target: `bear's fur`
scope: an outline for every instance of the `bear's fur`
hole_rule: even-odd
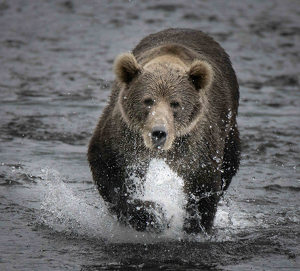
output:
[[[114,70],[116,76],[109,103],[103,113],[91,139],[88,150],[88,158],[94,181],[101,195],[109,205],[110,210],[123,222],[140,231],[146,230],[159,231],[163,230],[161,221],[152,213],[153,208],[160,213],[161,207],[154,202],[145,202],[131,198],[128,189],[128,180],[133,173],[143,182],[147,168],[151,159],[163,159],[184,181],[184,191],[188,200],[186,207],[187,215],[183,228],[188,233],[196,233],[211,230],[218,203],[223,191],[227,189],[239,166],[240,156],[240,142],[236,119],[238,111],[239,89],[235,73],[228,56],[218,43],[202,32],[189,29],[168,29],[144,38],[131,53],[122,54],[115,59]]]

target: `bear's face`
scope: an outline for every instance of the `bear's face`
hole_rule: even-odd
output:
[[[211,68],[208,63],[198,61],[189,68],[177,61],[171,57],[166,59],[158,59],[147,64],[142,68],[139,67],[133,55],[129,54],[124,54],[117,58],[115,65],[115,71],[118,79],[122,84],[117,107],[121,110],[122,116],[124,120],[130,128],[138,132],[143,136],[144,142],[146,147],[153,150],[156,149],[168,150],[172,147],[175,137],[180,137],[190,132],[198,121],[201,116],[202,108],[204,102],[204,90],[211,84],[212,78],[212,73]]]

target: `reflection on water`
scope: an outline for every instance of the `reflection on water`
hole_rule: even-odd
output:
[[[297,1],[211,1],[136,1],[84,1],[15,1],[0,3],[0,168],[0,270],[160,270],[300,270],[300,204],[298,199],[300,190],[300,93],[299,88],[300,52],[299,17],[300,7]],[[181,229],[184,198],[181,192],[182,181],[160,161],[153,161],[149,168],[145,190],[136,196],[161,200],[172,226],[161,234],[140,233],[119,224],[110,214],[94,187],[86,159],[86,147],[98,118],[107,102],[113,79],[112,63],[117,54],[131,50],[141,38],[153,32],[174,26],[201,29],[215,38],[230,55],[239,80],[241,95],[238,120],[243,147],[241,168],[219,205],[213,230],[210,235],[186,236]]]

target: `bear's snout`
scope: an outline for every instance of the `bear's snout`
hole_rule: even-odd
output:
[[[157,148],[161,147],[165,144],[167,137],[168,133],[166,128],[163,126],[157,126],[152,129],[151,137],[153,145]]]

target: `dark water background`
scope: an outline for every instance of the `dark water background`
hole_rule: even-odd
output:
[[[69,1],[1,0],[0,5],[0,270],[256,270],[300,270],[300,76],[300,2],[296,0],[246,1],[170,1],[126,1]],[[220,205],[213,233],[209,236],[186,237],[179,232],[172,232],[168,235],[157,236],[142,234],[123,228],[112,220],[94,188],[85,155],[88,142],[98,118],[106,104],[113,78],[112,63],[117,54],[131,50],[145,35],[170,27],[187,27],[201,30],[216,38],[230,55],[239,80],[241,96],[238,121],[243,143],[243,156],[240,170]]]

